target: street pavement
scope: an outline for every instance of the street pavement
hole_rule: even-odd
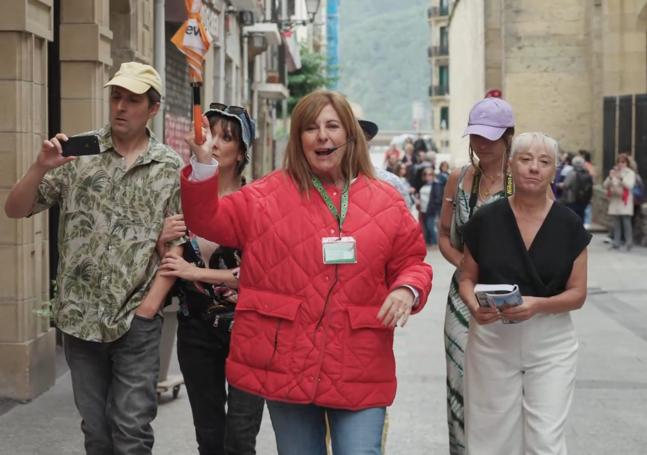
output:
[[[589,294],[585,307],[573,314],[580,341],[579,361],[576,391],[568,426],[569,454],[574,455],[647,454],[647,248],[636,247],[630,252],[610,251],[603,241],[603,235],[596,234],[589,249]],[[398,392],[395,402],[388,412],[387,454],[427,455],[448,453],[445,402],[445,367],[443,351],[443,322],[448,285],[452,270],[437,250],[430,250],[427,260],[434,266],[434,286],[426,308],[396,333],[396,354],[398,365]],[[28,404],[0,402],[0,453],[16,455],[68,455],[83,454],[80,420],[74,405],[69,374],[66,370],[64,358],[59,355],[59,378],[53,388]],[[183,388],[176,400],[169,394],[162,395],[157,418],[154,423],[156,438],[154,455],[197,454],[187,393]],[[258,455],[276,454],[271,424],[266,411],[257,445]],[[174,354],[170,374],[179,372]]]

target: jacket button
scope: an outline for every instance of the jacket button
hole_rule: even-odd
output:
[[[330,229],[330,233],[333,234],[334,234],[335,230],[334,232],[334,229]]]

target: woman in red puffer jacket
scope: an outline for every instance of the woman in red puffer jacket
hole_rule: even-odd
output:
[[[246,251],[241,264],[239,294],[227,370],[228,381],[237,388],[266,397],[280,455],[325,452],[323,419],[326,414],[330,423],[334,453],[379,453],[385,408],[393,402],[396,386],[393,336],[396,325],[404,326],[410,314],[422,310],[431,287],[432,269],[424,260],[426,249],[419,227],[395,189],[375,179],[365,139],[360,126],[344,96],[334,92],[318,91],[303,98],[294,109],[283,169],[276,171],[228,196],[214,199],[218,184],[217,164],[211,155],[210,130],[205,129],[206,143],[200,146],[188,139],[194,156],[182,173],[182,203],[187,227],[201,237]]]

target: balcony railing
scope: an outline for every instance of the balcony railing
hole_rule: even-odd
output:
[[[439,85],[430,85],[428,91],[429,93],[429,97],[434,97],[445,96],[449,94],[449,89],[447,86]]]
[[[440,46],[429,46],[428,49],[428,56],[429,58],[433,57],[448,56],[448,46],[446,45],[442,45]]]
[[[437,17],[441,17],[448,16],[449,12],[449,7],[446,5],[442,6],[432,6],[428,8],[428,18]]]

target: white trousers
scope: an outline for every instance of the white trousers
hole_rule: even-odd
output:
[[[473,320],[470,326],[465,355],[465,419],[467,454],[472,455],[566,455],[565,424],[572,399],[575,381],[577,348],[578,344],[569,312],[558,314],[541,314],[518,324],[503,324],[499,322],[482,326]]]

